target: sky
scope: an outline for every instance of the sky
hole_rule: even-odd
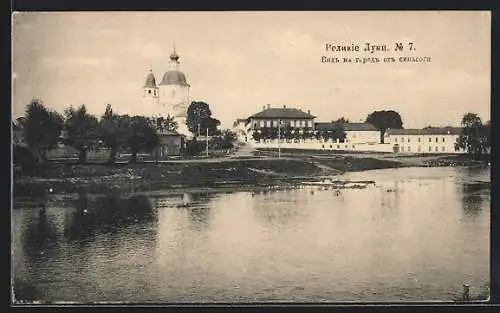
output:
[[[24,115],[26,105],[34,98],[41,99],[46,106],[62,113],[65,107],[85,104],[90,112],[100,116],[108,103],[120,114],[140,114],[142,90],[146,76],[151,66],[158,83],[168,67],[173,45],[180,57],[180,70],[184,72],[190,85],[190,100],[208,102],[215,118],[221,119],[222,127],[230,127],[235,119],[247,117],[260,111],[264,105],[293,107],[310,111],[320,121],[329,121],[343,116],[353,121],[365,120],[367,115],[376,110],[395,110],[401,114],[404,128],[418,128],[428,126],[458,126],[465,112],[477,113],[485,121],[490,119],[490,100],[491,18],[489,12],[445,11],[393,12],[327,12],[268,12],[26,12],[13,14],[12,111],[14,118]],[[362,52],[333,52],[325,50],[326,45],[360,45],[361,51],[365,43],[386,44],[391,51]],[[322,57],[379,57],[380,63],[321,63]],[[431,63],[384,63],[382,58],[400,56],[431,57]],[[393,51],[394,42],[413,42],[415,51]]]

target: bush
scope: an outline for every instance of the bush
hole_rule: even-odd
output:
[[[184,152],[186,156],[195,156],[201,154],[206,148],[206,144],[203,142],[199,142],[195,139],[190,140],[186,141],[185,151]]]
[[[16,165],[20,166],[23,168],[35,165],[37,163],[33,155],[29,149],[25,147],[15,146],[13,148],[13,164]]]

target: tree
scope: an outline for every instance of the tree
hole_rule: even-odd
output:
[[[332,121],[332,123],[348,123],[350,122],[349,119],[348,119],[343,116],[342,117],[336,120],[337,121]]]
[[[367,120],[366,118],[366,123],[370,123],[376,127],[380,132],[380,137],[381,143],[384,143],[384,136],[387,129],[403,129],[403,123],[400,115],[398,112],[391,110],[386,111],[375,111],[368,115]]]
[[[263,139],[262,134],[260,132],[256,131],[255,130],[252,134],[253,141],[254,140],[258,142],[262,139]]]
[[[488,126],[483,125],[481,119],[477,114],[473,113],[466,113],[463,117],[461,122],[462,128],[459,137],[455,146],[456,149],[465,149],[472,158],[477,159],[484,155],[488,148],[489,134]]]
[[[346,137],[346,134],[344,125],[341,123],[336,123],[332,132],[331,137],[332,140],[335,141],[339,140],[340,142],[344,142]]]
[[[127,131],[126,143],[130,150],[131,155],[130,159],[130,163],[135,163],[137,159],[138,152],[143,151],[151,151],[159,142],[159,138],[155,128],[153,126],[148,118],[141,116],[135,116],[131,117],[125,117],[125,122]]]
[[[23,127],[24,136],[26,143],[38,161],[42,160],[46,160],[46,151],[54,147],[58,144],[62,129],[63,129],[63,119],[61,115],[54,111],[50,111],[44,106],[40,100],[35,99],[27,106],[26,113],[26,118],[16,120],[19,126]]]
[[[236,142],[237,138],[236,133],[235,133],[230,130],[226,129],[227,130],[223,130],[221,136],[218,137],[217,142],[218,140],[216,147],[220,149],[230,149],[234,148],[234,143]]]
[[[209,135],[217,134],[218,130],[218,126],[220,125],[220,121],[212,117],[212,113],[211,112],[208,104],[204,102],[197,102],[193,101],[188,108],[187,112],[187,116],[186,123],[189,131],[196,136],[206,134],[207,128]],[[197,133],[200,132],[200,134]]]
[[[65,110],[65,128],[66,132],[65,143],[66,144],[76,149],[79,154],[78,163],[86,163],[88,151],[96,147],[99,139],[99,123],[96,117],[87,112],[85,105],[82,105],[76,109],[71,106]]]
[[[100,135],[102,139],[104,145],[110,149],[110,154],[108,159],[108,163],[114,163],[116,159],[116,155],[119,149],[126,144],[127,136],[127,131],[126,124],[127,120],[122,116],[114,114],[111,105],[108,104],[105,112],[100,121]]]
[[[162,117],[163,116],[156,118],[155,122],[157,130],[161,132],[176,132],[178,128],[178,125],[173,116],[168,115],[166,118]]]
[[[489,119],[483,126],[483,131],[484,141],[487,148],[490,148],[491,146],[491,122]]]

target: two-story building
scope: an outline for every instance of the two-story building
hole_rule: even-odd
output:
[[[271,136],[279,130],[280,135],[289,132],[293,134],[301,134],[308,133],[312,135],[314,128],[314,122],[315,116],[311,115],[310,111],[305,112],[299,109],[293,108],[287,108],[285,104],[283,107],[275,108],[268,104],[259,112],[250,116],[247,120],[246,129],[247,138],[253,140],[257,138],[263,137],[257,140],[267,140],[267,137]],[[254,134],[258,134],[255,137]]]
[[[421,129],[390,129],[386,131],[384,141],[392,146],[392,152],[415,153],[432,154],[439,153],[464,153],[464,150],[455,148],[455,144],[459,137],[461,130],[459,127],[429,127]]]

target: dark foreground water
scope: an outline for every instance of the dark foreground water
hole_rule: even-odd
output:
[[[366,189],[348,189],[337,195],[331,190],[294,189],[263,192],[202,193],[179,196],[132,196],[91,199],[83,195],[75,201],[49,202],[44,214],[38,208],[17,203],[12,214],[13,278],[17,300],[97,302],[104,301],[155,302],[350,301],[452,300],[460,294],[463,282],[469,282],[472,294],[478,291],[489,279],[490,190],[484,183],[490,181],[489,171],[460,168],[405,168],[345,174],[342,179],[373,180],[378,184]]]

